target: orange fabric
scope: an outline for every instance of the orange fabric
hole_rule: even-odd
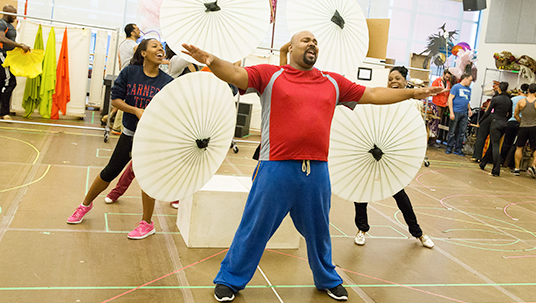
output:
[[[55,92],[52,97],[53,98],[51,114],[51,119],[59,119],[59,109],[65,116],[67,104],[70,100],[69,70],[68,55],[67,27],[64,32],[63,38],[62,45],[58,62],[56,74],[56,83]]]
[[[442,93],[432,97],[432,102],[438,106],[445,107],[447,106],[448,97],[450,93],[449,92],[446,92]],[[431,86],[442,87],[449,89],[451,88],[450,82],[447,82],[447,87],[444,87],[443,84],[441,77],[440,77],[433,81],[433,82]]]
[[[206,71],[211,72],[210,68],[206,66],[205,66],[200,70],[202,71]]]

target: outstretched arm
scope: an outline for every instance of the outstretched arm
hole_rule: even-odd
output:
[[[22,48],[24,52],[28,52],[30,49],[30,47],[22,43],[18,43],[9,39],[6,37],[4,32],[2,31],[0,31],[0,43],[2,43],[8,45],[12,47],[17,47]]]
[[[367,104],[365,103],[378,104],[389,104],[398,102],[412,98],[417,99],[424,99],[431,96],[448,91],[448,89],[444,89],[441,87],[430,87],[414,89],[395,89],[387,88],[376,87],[372,88],[366,88],[366,89],[359,103]]]
[[[210,69],[215,76],[224,81],[232,84],[243,90],[246,90],[248,86],[248,76],[247,72],[244,68],[234,65],[230,62],[221,59],[211,54],[200,49],[193,45],[185,44],[181,45],[187,50],[182,52],[190,56],[199,62],[206,64]]]

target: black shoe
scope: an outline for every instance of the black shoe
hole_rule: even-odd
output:
[[[334,299],[340,301],[347,301],[348,299],[348,293],[344,287],[341,284],[333,288],[329,289],[326,290],[328,295]]]
[[[235,296],[233,290],[229,287],[225,285],[221,284],[217,284],[214,291],[214,295],[217,301],[222,302],[230,302],[234,300]]]
[[[515,170],[511,171],[515,176],[520,176],[520,170],[518,169],[513,169]]]

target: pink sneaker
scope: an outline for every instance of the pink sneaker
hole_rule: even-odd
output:
[[[143,239],[155,233],[153,222],[150,224],[142,220],[136,228],[128,234],[128,238],[131,239]]]
[[[85,206],[81,204],[77,207],[74,213],[67,219],[67,223],[72,224],[77,224],[82,222],[84,217],[93,207],[93,203],[92,202],[89,206]]]

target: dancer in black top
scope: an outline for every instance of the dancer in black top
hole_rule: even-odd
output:
[[[493,162],[493,168],[490,174],[494,176],[500,176],[500,170],[501,159],[500,152],[500,140],[506,129],[508,120],[512,115],[512,103],[510,96],[507,92],[508,86],[508,82],[501,82],[499,85],[499,94],[492,98],[487,110],[483,116],[481,121],[489,121],[490,146],[488,147],[488,151],[482,159],[479,168],[484,169],[486,165],[491,159]],[[484,142],[487,134],[481,136],[480,131],[484,131],[482,128],[479,132],[479,139]],[[481,154],[482,149],[480,149]]]

